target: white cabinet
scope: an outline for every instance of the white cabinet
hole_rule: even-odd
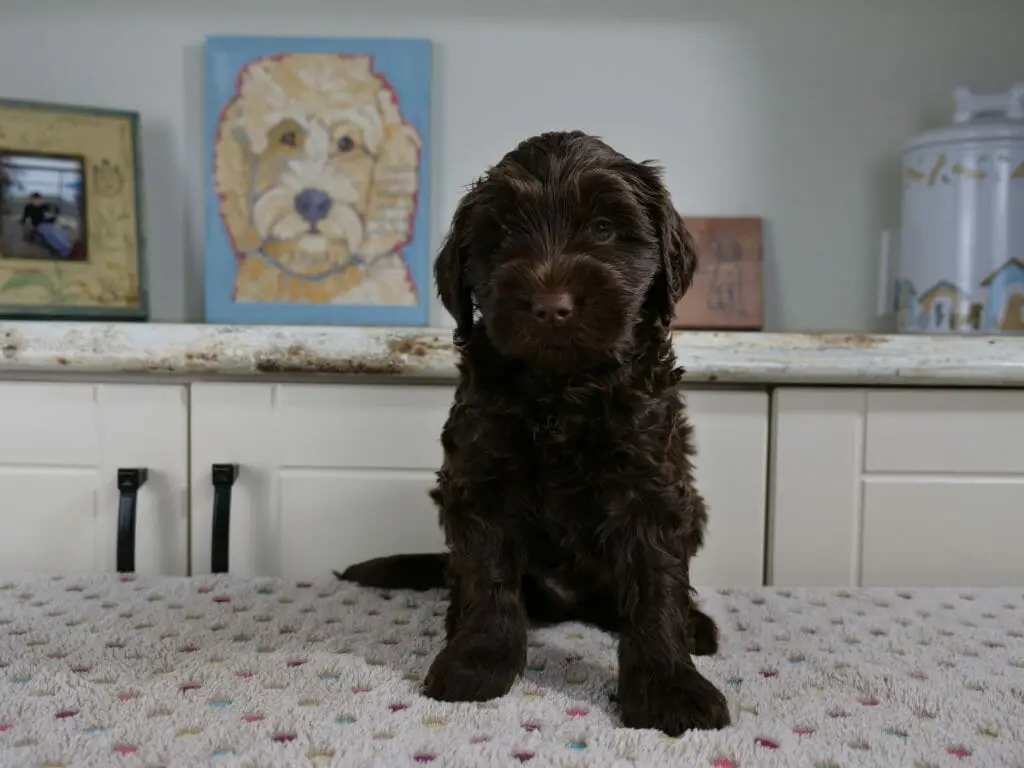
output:
[[[237,464],[241,472],[231,490],[230,572],[317,580],[358,560],[391,553],[442,550],[436,509],[427,495],[442,457],[439,437],[453,394],[452,385],[225,382],[141,384],[64,381],[2,381],[0,385],[0,511],[0,571],[111,571],[116,568],[119,468],[147,468],[149,477],[138,493],[135,565],[139,572],[178,575],[211,572],[214,489],[210,476],[214,464]],[[724,388],[693,389],[685,394],[697,441],[696,479],[711,511],[707,544],[691,566],[697,587],[771,584],[791,586],[867,585],[1024,585],[1024,391],[824,388],[787,387],[767,392]]]
[[[782,585],[836,585],[959,586],[1024,585],[1024,391],[810,389],[788,388],[775,391],[773,410],[773,491],[770,508],[769,584]]]
[[[210,572],[214,489],[211,480],[212,464],[239,464],[239,476],[231,492],[230,571],[240,575],[274,575],[314,579],[363,559],[397,552],[438,551],[444,546],[435,507],[427,495],[442,457],[439,438],[454,390],[448,385],[370,385],[226,383],[193,383],[191,402],[192,470],[192,573]],[[698,440],[697,479],[712,512],[707,546],[694,562],[692,577],[697,585],[760,585],[763,578],[764,521],[769,396],[762,391],[693,391],[686,396]]]
[[[450,386],[194,383],[192,389],[192,572],[207,573],[211,570],[213,501],[212,464],[223,463],[239,464],[239,475],[231,491],[230,572],[239,575],[280,575],[302,578],[324,578],[332,570],[372,556],[409,551],[438,551],[443,543],[434,506],[427,494],[441,460],[440,433],[453,392]]]
[[[139,572],[187,575],[187,471],[188,461],[186,386],[3,381],[0,385],[0,510],[4,532],[0,539],[0,568],[6,571],[68,572],[115,569],[119,497],[117,474],[119,468],[147,468],[149,477],[137,494],[135,564]]]

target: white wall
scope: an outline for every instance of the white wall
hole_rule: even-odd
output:
[[[0,97],[50,100],[139,110],[143,114],[146,209],[154,320],[202,320],[202,234],[201,45],[205,34],[364,35],[426,36],[436,41],[432,242],[438,242],[464,185],[524,136],[547,129],[580,128],[602,135],[626,154],[661,159],[680,210],[696,214],[757,214],[768,219],[767,327],[782,330],[871,329],[875,295],[878,230],[899,221],[898,152],[902,141],[951,115],[951,88],[961,82],[980,89],[1002,89],[1024,78],[1024,2],[1015,0],[353,0],[0,0]],[[449,324],[442,310],[435,306],[434,324]]]

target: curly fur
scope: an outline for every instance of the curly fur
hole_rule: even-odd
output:
[[[400,304],[416,304],[416,290],[399,250],[411,239],[419,181],[420,137],[414,127],[403,119],[396,97],[383,77],[374,71],[369,55],[290,54],[257,59],[242,69],[235,94],[224,109],[215,141],[213,174],[223,222],[239,259],[237,301],[291,301]],[[312,223],[304,217],[298,196],[310,189],[331,201],[325,216]]]
[[[597,138],[578,132],[544,134],[525,140],[475,183],[460,203],[434,270],[441,299],[455,320],[460,380],[441,438],[445,456],[433,492],[449,549],[446,555],[397,555],[356,564],[339,576],[372,586],[423,588],[447,583],[451,591],[446,644],[434,660],[424,685],[427,696],[446,701],[482,700],[505,695],[526,662],[528,621],[584,620],[619,633],[619,705],[625,726],[660,729],[669,734],[728,725],[725,697],[696,670],[691,655],[717,651],[717,627],[696,605],[688,565],[703,543],[707,512],[693,478],[694,442],[679,390],[680,374],[672,348],[669,326],[674,308],[691,282],[696,266],[695,246],[654,165],[631,161]],[[569,297],[574,309],[563,324],[533,314],[535,299],[552,293]]]

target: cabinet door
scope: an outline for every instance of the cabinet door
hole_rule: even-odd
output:
[[[780,586],[851,586],[860,584],[859,570],[861,484],[863,458],[865,392],[854,389],[780,388],[773,395],[772,497],[770,502],[769,519],[768,584]]]
[[[1024,585],[1024,444],[1020,438],[1024,424],[1024,392],[1009,390],[872,390],[866,394],[861,561],[861,583],[867,586],[895,584],[975,587]]]
[[[444,544],[435,507],[427,495],[442,458],[439,436],[454,392],[450,385],[344,385],[196,383],[192,388],[192,573],[210,572],[214,493],[210,468],[216,463],[235,463],[241,467],[231,493],[230,569],[233,574],[315,579],[360,560],[390,553],[440,551]],[[693,563],[693,579],[697,584],[749,585],[762,584],[768,413],[765,392],[700,392],[686,395],[698,441],[697,478],[713,514],[706,548]]]
[[[444,544],[435,507],[427,494],[441,461],[440,433],[454,392],[451,386],[193,383],[191,403],[192,469],[192,573],[211,572],[213,504],[212,465],[219,463],[238,464],[239,473],[231,493],[229,569],[232,574],[322,578],[359,560],[397,552],[440,551]]]
[[[147,467],[148,479],[138,492],[135,561],[137,572],[176,575],[187,575],[187,392],[184,386],[32,382],[0,382],[0,497],[3,501],[4,534],[0,539],[0,568],[6,571],[74,572],[115,570],[119,497],[117,474],[119,468]]]
[[[685,396],[697,446],[695,465],[697,486],[708,504],[709,522],[704,550],[695,557],[691,565],[691,579],[696,586],[734,587],[759,586],[764,583],[769,411],[768,393],[755,391],[701,390],[688,392]]]
[[[774,488],[771,513],[770,584],[790,586],[949,586],[970,587],[1024,585],[1024,563],[1019,542],[1024,540],[1024,446],[1018,437],[1024,424],[1024,393],[1018,391],[803,389],[778,389],[774,404]]]

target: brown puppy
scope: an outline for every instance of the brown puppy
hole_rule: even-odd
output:
[[[349,567],[340,577],[371,586],[423,588],[441,585],[445,570],[452,596],[446,620],[447,640],[427,674],[425,695],[445,701],[485,700],[505,695],[526,664],[528,620],[580,619],[619,632],[618,704],[626,727],[657,728],[668,734],[724,727],[731,722],[725,698],[695,667],[691,655],[716,651],[716,624],[695,607],[688,562],[702,546],[707,516],[704,501],[694,486],[692,433],[679,392],[680,374],[672,349],[669,325],[675,305],[690,284],[697,263],[693,243],[654,165],[629,160],[597,138],[578,132],[543,134],[524,141],[479,179],[461,201],[434,270],[440,297],[455,320],[460,379],[441,439],[445,457],[432,495],[439,507],[449,554],[384,557]]]

